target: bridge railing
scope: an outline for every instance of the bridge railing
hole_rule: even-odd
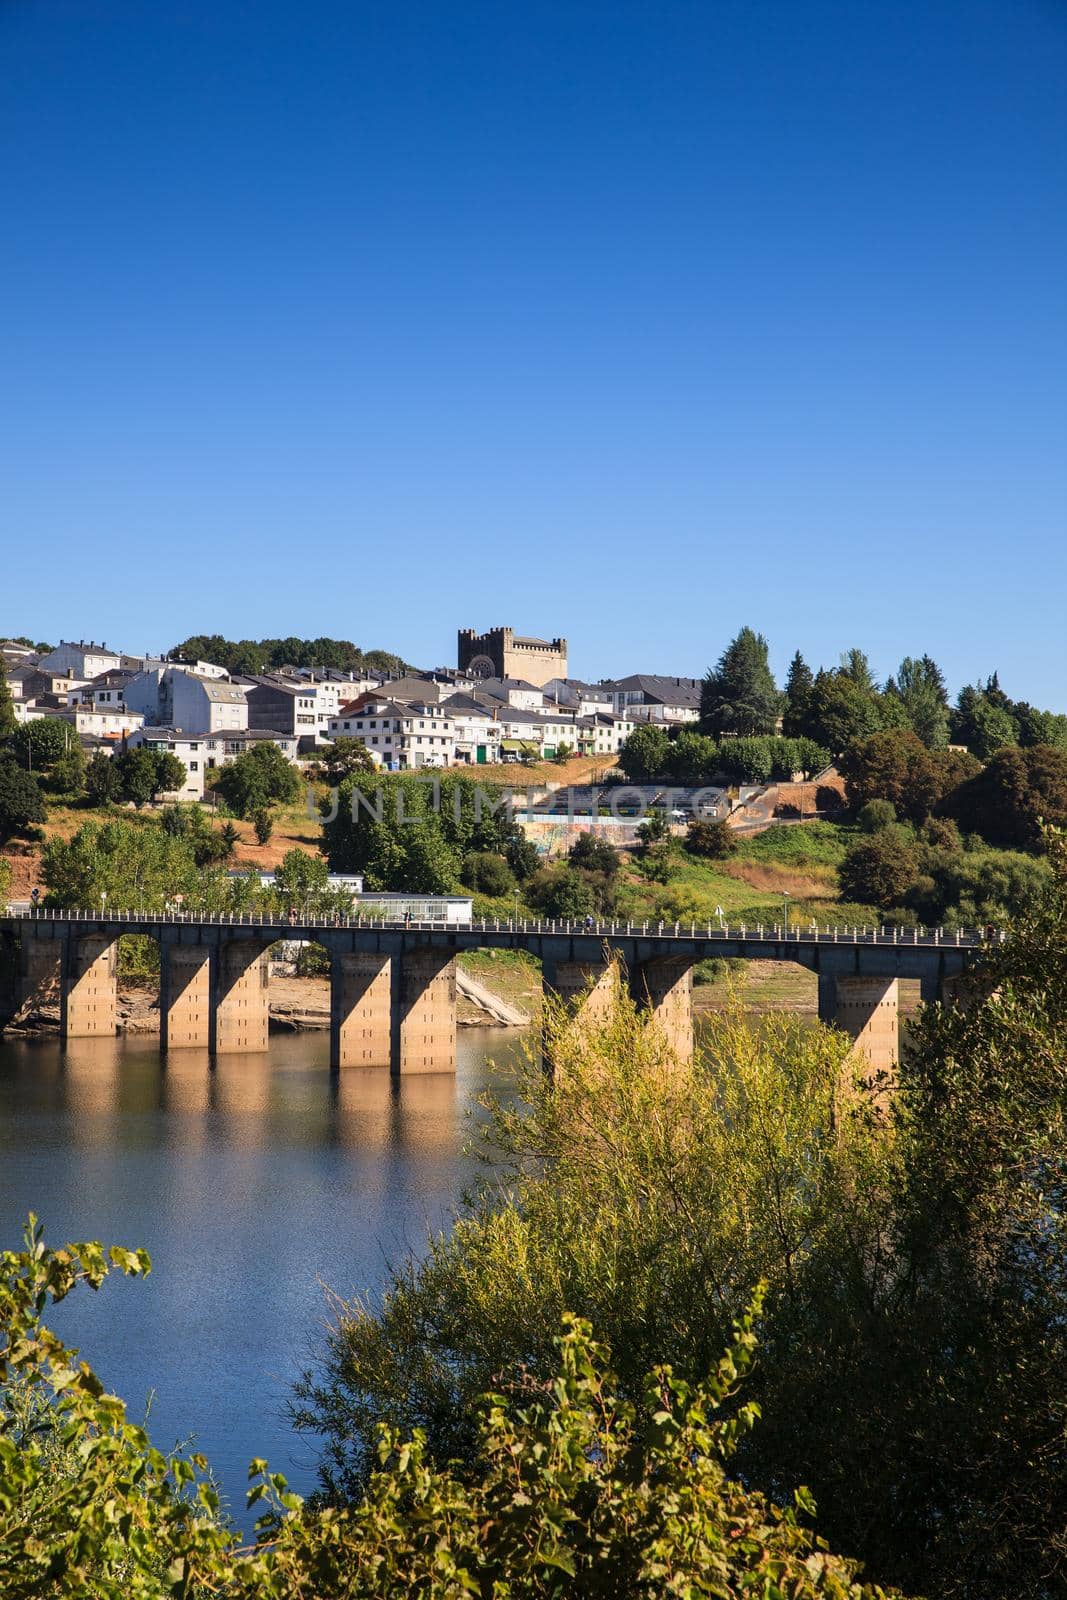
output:
[[[268,928],[295,939],[310,932],[341,929],[404,932],[510,934],[517,936],[586,936],[667,941],[704,941],[804,946],[810,944],[973,947],[1004,940],[1004,931],[993,928],[956,930],[842,925],[829,928],[744,923],[640,921],[598,918],[576,919],[478,918],[465,922],[353,916],[314,917],[291,913],[236,912],[194,912],[175,908],[161,911],[36,907],[6,908],[10,919],[51,923],[157,925]]]

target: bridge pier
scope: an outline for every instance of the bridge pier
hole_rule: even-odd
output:
[[[425,1073],[454,1072],[456,1063],[456,992],[455,959],[452,951],[428,948],[411,950],[391,960],[391,1056],[394,1068],[401,1076]]]
[[[854,1042],[853,1054],[865,1056],[872,1074],[893,1071],[898,1063],[899,993],[897,978],[875,976],[851,976],[820,972],[818,980],[819,1020],[834,1025],[851,1036]]]
[[[396,959],[380,951],[335,954],[331,964],[330,1068],[355,1066],[388,1068],[391,1064],[392,1042],[393,972]]]
[[[61,992],[65,941],[39,937],[29,928],[22,928],[21,933],[21,946],[19,954],[17,988],[17,1005],[13,1016],[16,1022],[27,1020],[47,1006],[55,1005],[62,1009]]]
[[[213,997],[212,970],[213,949],[208,945],[191,945],[167,942],[160,945],[160,1025],[161,1047],[164,1051],[182,1048],[208,1049],[211,1045]]]
[[[614,1002],[617,979],[617,967],[605,961],[552,960],[547,957],[543,963],[543,987],[573,1011],[575,1017],[594,1024],[605,1016]]]
[[[105,934],[70,937],[63,942],[62,977],[60,988],[60,1036],[63,1041],[75,1038],[114,1037],[117,1030],[117,939]]]
[[[261,942],[250,940],[230,940],[219,944],[215,961],[209,1031],[209,1049],[216,1054],[263,1051],[267,1049],[269,1012],[267,947]]]
[[[643,962],[631,976],[631,991],[638,1004],[648,1009],[655,1024],[680,1060],[687,1062],[692,1059],[694,1048],[692,997],[692,963],[684,957],[664,957]]]

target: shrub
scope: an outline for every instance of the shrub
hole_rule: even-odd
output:
[[[918,847],[902,830],[889,826],[855,844],[848,852],[839,869],[839,882],[841,893],[846,899],[883,908],[902,902],[917,877],[919,865]]]
[[[461,880],[465,886],[476,892],[495,897],[506,895],[514,889],[515,881],[511,870],[504,857],[494,852],[470,852],[463,860],[461,871]]]
[[[871,799],[860,810],[857,817],[859,825],[865,833],[874,834],[894,824],[897,819],[896,808],[890,801],[881,799]]]
[[[722,820],[694,819],[689,823],[685,841],[685,848],[691,854],[710,859],[723,859],[736,852],[738,845],[734,831]]]
[[[566,866],[540,868],[526,883],[525,897],[529,904],[553,919],[575,920],[590,914],[596,909],[593,891],[581,874]]]
[[[273,831],[273,817],[269,807],[264,806],[256,808],[252,815],[252,820],[256,841],[261,846],[266,845],[272,837]]]
[[[0,1255],[0,1370],[6,1401],[0,1438],[0,1503],[18,1510],[0,1519],[0,1570],[7,1595],[92,1596],[92,1600],[226,1594],[238,1600],[309,1596],[422,1596],[426,1600],[453,1600],[460,1595],[507,1595],[519,1600],[586,1595],[645,1596],[662,1593],[666,1573],[675,1592],[692,1595],[767,1593],[767,1573],[791,1600],[876,1600],[849,1563],[829,1555],[799,1519],[815,1508],[802,1491],[791,1508],[779,1508],[727,1477],[726,1464],[759,1413],[736,1394],[752,1365],[762,1294],[758,1289],[720,1356],[692,1386],[659,1365],[645,1376],[645,1410],[656,1414],[649,1428],[620,1390],[586,1322],[566,1315],[555,1336],[551,1382],[522,1400],[485,1392],[475,1404],[479,1462],[433,1467],[422,1436],[383,1432],[365,1497],[342,1511],[307,1508],[261,1460],[251,1463],[249,1504],[265,1501],[252,1548],[244,1548],[221,1512],[202,1457],[164,1457],[126,1417],[124,1406],[39,1318],[82,1283],[97,1289],[111,1269],[138,1278],[152,1267],[146,1253],[84,1242],[49,1251],[32,1216],[23,1251]]]
[[[573,867],[612,877],[619,869],[619,858],[617,850],[606,840],[590,832],[582,832],[576,839],[569,852],[569,859]]]

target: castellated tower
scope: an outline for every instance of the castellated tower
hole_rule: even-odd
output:
[[[477,676],[524,679],[538,688],[554,677],[567,677],[567,640],[560,638],[549,640],[515,635],[511,627],[495,627],[479,635],[472,629],[460,630],[458,634],[458,667]]]

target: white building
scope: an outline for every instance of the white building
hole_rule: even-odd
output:
[[[179,789],[161,796],[162,800],[171,802],[201,800],[204,793],[204,775],[206,759],[202,741],[198,737],[178,729],[161,727],[143,727],[130,734],[126,741],[126,747],[131,750],[143,746],[156,751],[164,750],[176,756],[185,769],[186,777],[183,786]]]
[[[628,719],[604,713],[600,713],[587,717],[579,718],[578,747],[583,754],[600,755],[616,755],[635,725]]]
[[[267,743],[274,744],[290,763],[295,763],[298,747],[298,738],[272,729],[249,728],[236,730],[218,730],[202,735],[201,739],[206,753],[206,765],[208,770],[225,765],[257,744]]]
[[[79,735],[90,735],[116,744],[126,735],[142,727],[145,721],[141,713],[131,711],[122,705],[110,706],[98,706],[94,704],[73,704],[54,713],[57,717],[70,723]]]
[[[547,680],[542,690],[545,700],[574,712],[581,717],[612,713],[615,708],[613,691],[605,685],[591,685],[576,679],[557,678]]]
[[[443,702],[440,709],[451,717],[455,732],[455,758],[457,762],[471,764],[495,763],[499,761],[503,732],[498,714],[490,710],[471,697],[460,693],[452,696]]]
[[[456,759],[456,730],[453,718],[436,704],[401,704],[393,701],[369,699],[364,704],[345,707],[339,715],[330,719],[331,737],[349,737],[359,740],[384,767],[391,770],[411,770],[421,767],[442,767],[454,764]]]
[[[472,691],[484,704],[486,696],[510,708],[529,710],[538,710],[546,704],[546,697],[543,690],[523,679],[505,678],[487,678],[478,682],[476,690]]]
[[[82,641],[63,641],[55,648],[40,658],[39,666],[45,670],[58,672],[81,682],[86,682],[105,672],[118,669],[121,664],[121,653],[107,649],[106,644]]]
[[[701,681],[697,679],[654,675],[636,674],[602,686],[612,692],[615,714],[625,716],[633,722],[671,724],[689,723],[698,720],[700,712]]]
[[[172,727],[199,734],[224,730],[247,729],[249,720],[247,699],[243,688],[227,679],[199,675],[187,667],[154,665],[128,679],[123,686],[124,701],[127,709],[141,712],[146,726]]]

